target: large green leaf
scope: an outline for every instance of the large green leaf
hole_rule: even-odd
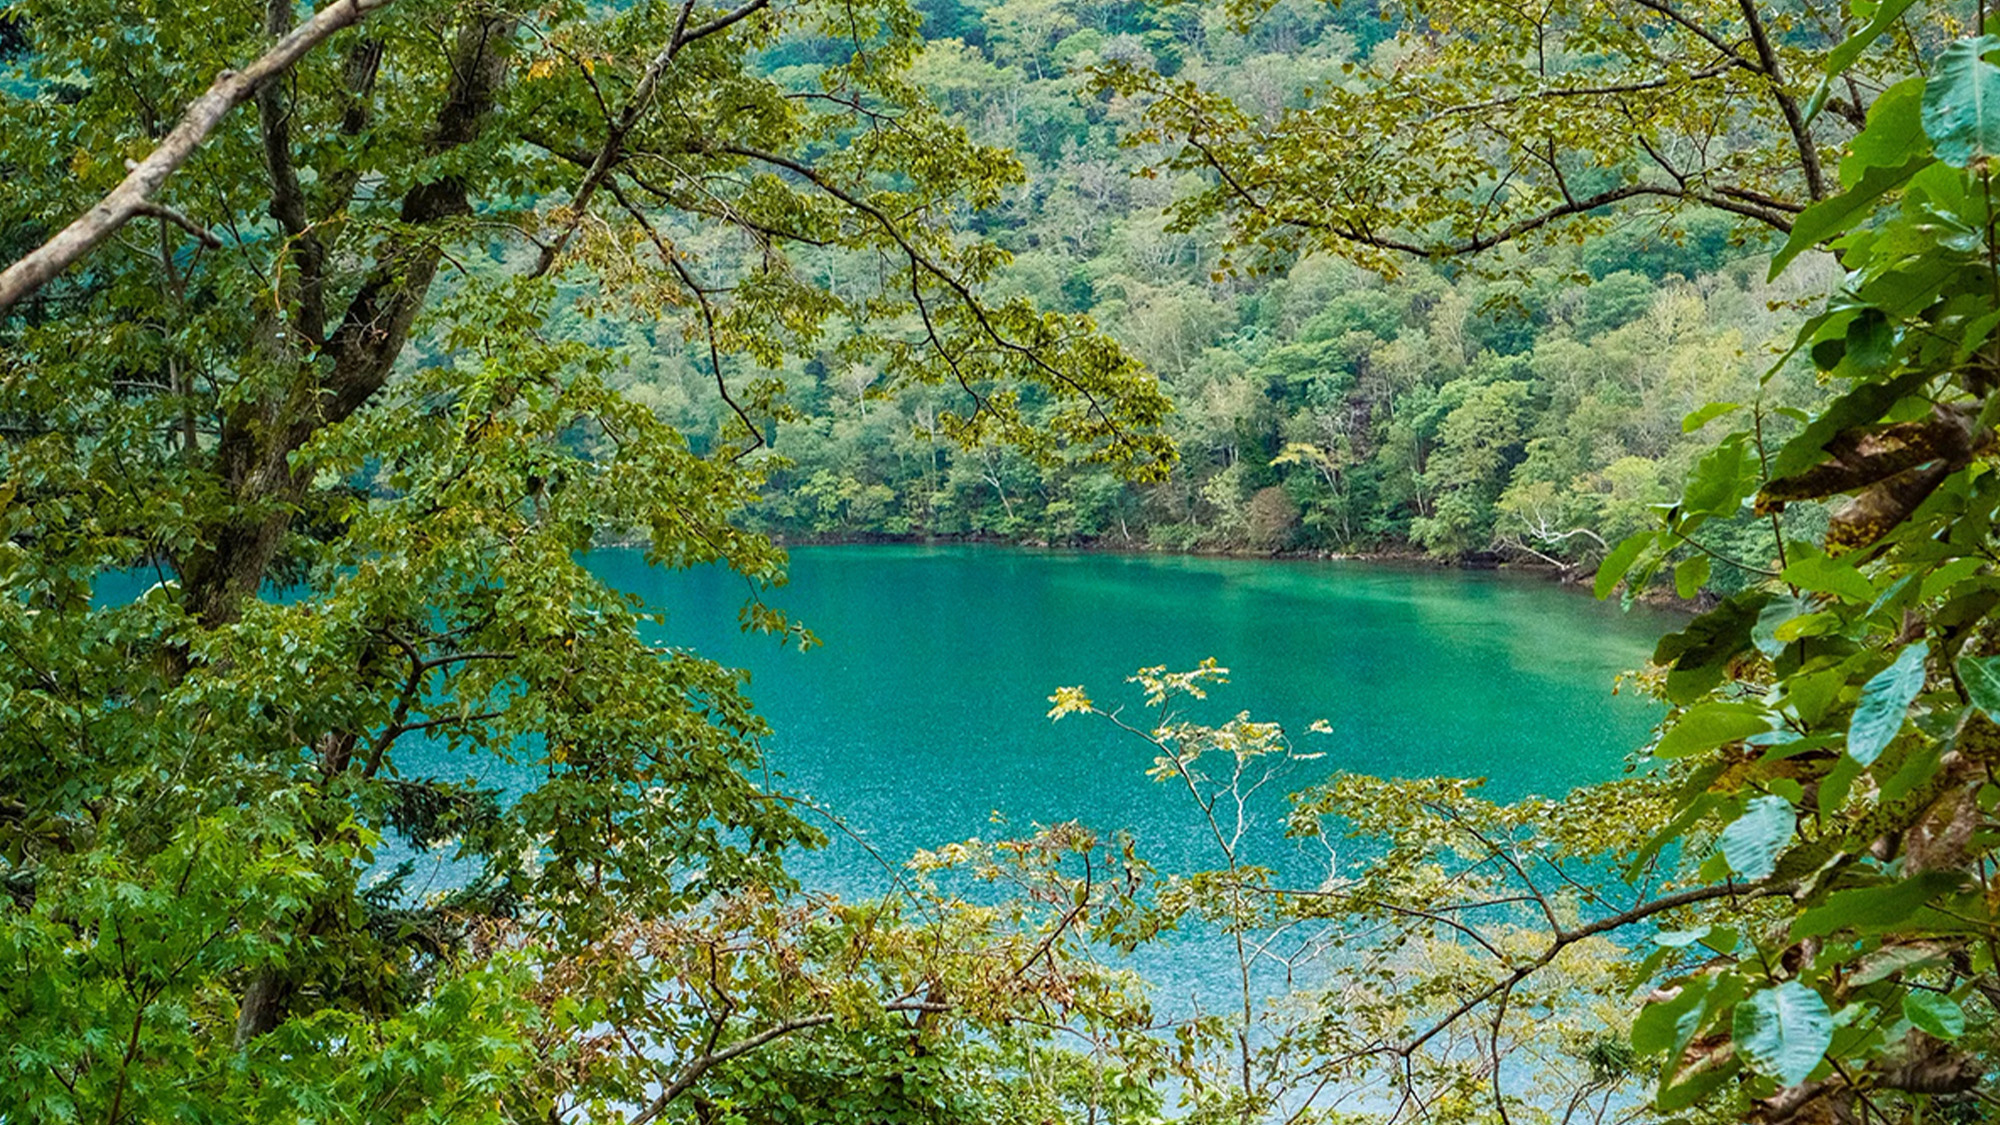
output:
[[[1754,490],[1756,483],[1756,461],[1750,456],[1745,436],[1739,434],[1725,440],[1702,458],[1691,471],[1684,491],[1683,512],[1689,515],[1715,515],[1727,517],[1736,515],[1744,499]]]
[[[1906,647],[1892,664],[1870,679],[1864,687],[1849,727],[1847,752],[1863,765],[1872,764],[1900,731],[1910,705],[1923,688],[1928,646],[1918,642]]]
[[[1966,1017],[1962,1009],[1949,995],[1923,991],[1913,991],[1905,995],[1902,1006],[1905,1017],[1917,1028],[1940,1039],[1955,1040],[1965,1032]]]
[[[1776,595],[1762,610],[1752,634],[1753,643],[1767,658],[1776,660],[1791,638],[1780,636],[1787,624],[1813,613],[1814,602],[1810,598],[1788,595]]]
[[[1807,554],[1792,561],[1783,572],[1783,581],[1807,591],[1832,594],[1859,603],[1867,604],[1877,596],[1872,582],[1858,571],[1852,563],[1818,554]]]
[[[1678,1054],[1692,1037],[1703,1011],[1703,1004],[1713,979],[1707,976],[1696,976],[1681,983],[1671,998],[1646,1005],[1633,1022],[1629,1039],[1636,1050],[1644,1054]]]
[[[1818,243],[1843,233],[1871,215],[1882,196],[1904,184],[1917,173],[1936,161],[1928,156],[1921,156],[1895,167],[1869,166],[1862,174],[1858,183],[1850,190],[1811,205],[1797,217],[1785,244],[1772,259],[1767,277],[1775,279],[1789,263],[1805,250]]]
[[[2000,723],[2000,656],[1982,657],[1964,657],[1958,663],[1958,672],[1972,703],[1991,720]]]
[[[1690,622],[1683,631],[1663,637],[1654,650],[1653,663],[1669,667],[1666,686],[1669,701],[1686,704],[1693,702],[1723,681],[1729,661],[1752,644],[1752,633],[1763,607],[1772,599],[1768,592],[1752,590],[1732,596],[1714,609]]]
[[[1665,759],[1685,757],[1765,732],[1771,728],[1771,716],[1761,705],[1744,702],[1709,702],[1689,708],[1663,737],[1654,751],[1656,756]]]
[[[2000,46],[2000,38],[1984,35],[1955,42],[1937,58],[1924,94],[1921,119],[1924,130],[1931,139],[1939,160],[1962,169],[1981,159],[2000,154],[2000,69],[1985,61],[1984,55]]]
[[[1839,169],[1843,189],[1854,189],[1870,168],[1896,169],[1929,154],[1929,142],[1920,122],[1925,81],[1922,76],[1913,76],[1891,86],[1878,95],[1868,110],[1866,127],[1850,141]]]
[[[1822,903],[1802,913],[1793,923],[1790,933],[1793,941],[1822,936],[1846,929],[1862,932],[1877,932],[1894,927],[1910,919],[1935,899],[1959,890],[1964,878],[1954,870],[1923,873],[1901,882],[1853,888],[1833,893]]]
[[[1655,1095],[1655,1108],[1664,1113],[1674,1113],[1696,1104],[1723,1086],[1736,1076],[1742,1065],[1740,1061],[1732,1056],[1713,1066],[1696,1068],[1684,1081],[1663,1083]]]
[[[1618,544],[1601,563],[1595,578],[1594,591],[1596,598],[1606,599],[1615,589],[1638,557],[1657,537],[1657,532],[1645,531],[1630,536]]]
[[[1782,797],[1766,795],[1750,800],[1743,815],[1723,830],[1719,843],[1720,850],[1732,869],[1747,879],[1761,879],[1771,874],[1779,854],[1792,837],[1796,826],[1796,814],[1791,804]]]
[[[1825,64],[1825,72],[1829,79],[1838,76],[1854,63],[1868,47],[1899,19],[1913,4],[1915,0],[1883,0],[1876,9],[1873,17],[1867,25],[1844,41],[1828,54]]]
[[[1692,433],[1702,428],[1715,419],[1741,409],[1741,404],[1730,402],[1711,402],[1685,416],[1682,422],[1682,432]]]
[[[1704,555],[1695,555],[1680,562],[1674,569],[1675,594],[1682,599],[1694,599],[1710,577],[1711,567],[1710,557]]]
[[[1733,1024],[1734,1042],[1756,1071],[1774,1077],[1787,1087],[1804,1081],[1820,1062],[1833,1037],[1834,1023],[1823,997],[1796,981],[1787,981],[1749,996],[1736,1007]]]

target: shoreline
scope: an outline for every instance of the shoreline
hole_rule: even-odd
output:
[[[781,548],[833,546],[988,546],[1027,550],[1052,550],[1105,555],[1235,559],[1276,562],[1353,562],[1415,570],[1490,572],[1539,578],[1569,590],[1590,593],[1595,568],[1564,567],[1541,561],[1509,559],[1496,552],[1481,552],[1456,561],[1438,559],[1411,548],[1370,551],[1289,550],[1261,551],[1248,548],[1215,548],[1183,550],[1101,540],[1058,542],[983,534],[938,534],[870,532],[795,536],[764,532]],[[1708,595],[1682,599],[1670,589],[1655,587],[1636,596],[1635,601],[1653,608],[1698,615],[1712,604]]]

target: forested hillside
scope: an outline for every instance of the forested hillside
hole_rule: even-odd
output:
[[[752,519],[785,538],[980,535],[1019,541],[1177,550],[1417,551],[1448,560],[1492,552],[1521,561],[1587,562],[1652,519],[1651,507],[1675,496],[1700,445],[1682,434],[1683,417],[1710,400],[1750,398],[1794,326],[1801,301],[1822,296],[1832,273],[1804,267],[1764,282],[1773,241],[1725,213],[1633,213],[1574,242],[1468,262],[1399,261],[1394,277],[1324,257],[1231,261],[1217,225],[1176,226],[1167,207],[1205,182],[1200,173],[1161,168],[1163,146],[1143,142],[1135,99],[1104,89],[1092,71],[1109,60],[1164,70],[1274,118],[1315,86],[1351,82],[1356,62],[1392,67],[1400,45],[1372,6],[1287,1],[1246,27],[1221,6],[1021,0],[985,5],[939,0],[922,6],[930,48],[912,75],[975,138],[1017,152],[1026,173],[978,223],[1013,255],[1001,287],[1094,319],[1156,373],[1175,407],[1167,426],[1181,454],[1164,482],[1127,483],[1101,467],[1037,462],[995,443],[956,449],[937,422],[956,389],[889,397],[879,361],[845,356],[836,325],[816,356],[788,365],[790,415],[769,422],[770,478]],[[714,434],[725,422],[698,344],[682,349],[669,331],[641,322],[625,329],[621,383],[691,432]],[[868,264],[823,255],[811,265],[831,288],[867,285]],[[769,52],[768,65],[817,73],[813,49],[790,45]],[[1753,521],[1737,531],[1751,556],[1771,549]]]

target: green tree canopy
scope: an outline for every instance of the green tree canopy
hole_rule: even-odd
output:
[[[642,634],[659,612],[602,585],[578,555],[609,536],[638,540],[661,565],[728,564],[759,589],[782,579],[783,555],[738,522],[757,485],[764,431],[787,411],[775,370],[841,323],[870,325],[843,349],[896,387],[941,385],[940,431],[1148,474],[1169,458],[1155,384],[1088,320],[985,294],[1004,251],[953,226],[1020,178],[1012,158],[947,124],[908,81],[920,17],[902,2],[735,6],[414,0],[328,7],[333,33],[274,76],[248,62],[307,33],[295,4],[193,3],[161,8],[29,0],[6,11],[27,42],[0,103],[1,224],[11,259],[80,217],[107,235],[66,274],[28,289],[0,323],[0,644],[0,1120],[549,1119],[625,1106],[681,1116],[725,1060],[797,1031],[835,1035],[863,1074],[899,1071],[905,1044],[942,1051],[973,1024],[998,1037],[1041,973],[1070,974],[1062,941],[932,913],[908,921],[784,900],[783,852],[820,834],[762,780],[762,728],[735,673]],[[699,454],[669,423],[617,390],[591,318],[656,321],[698,358],[736,425]],[[408,749],[422,741],[503,787],[415,769]],[[428,853],[450,890],[425,895],[398,858]],[[809,637],[752,596],[745,626]],[[823,62],[772,69],[767,54],[797,42]],[[186,105],[209,131],[173,131]]]
[[[1579,238],[1616,215],[1699,206],[1734,216],[1747,230],[1789,232],[1806,206],[1840,191],[1836,146],[1856,133],[1876,95],[1963,19],[1940,7],[1890,3],[1871,13],[1830,2],[1773,5],[1722,0],[1640,0],[1624,5],[1560,2],[1529,8],[1486,0],[1418,0],[1395,8],[1403,33],[1299,93],[1302,102],[1271,113],[1189,78],[1127,61],[1104,66],[1098,78],[1104,91],[1139,99],[1146,125],[1134,138],[1167,146],[1170,166],[1204,172],[1205,186],[1176,204],[1183,225],[1225,218],[1238,245],[1268,249],[1323,249],[1393,271],[1400,255],[1443,256]],[[1236,20],[1253,24],[1269,3],[1253,0],[1229,7]],[[1837,79],[1825,79],[1823,61],[1854,34]]]

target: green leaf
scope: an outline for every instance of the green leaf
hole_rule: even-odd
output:
[[[1847,752],[1864,766],[1873,763],[1899,732],[1909,707],[1923,687],[1928,647],[1921,642],[1906,647],[1891,665],[1869,680],[1865,685],[1849,726]]]
[[[1965,1031],[1965,1015],[1961,1007],[1948,995],[1925,991],[1912,991],[1905,995],[1902,1006],[1904,1015],[1912,1025],[1929,1034],[1944,1040],[1956,1040]]]
[[[1844,929],[1866,932],[1876,932],[1894,927],[1913,917],[1934,899],[1958,890],[1964,881],[1957,872],[1936,871],[1924,873],[1895,883],[1846,889],[1828,896],[1824,902],[1802,913],[1793,923],[1790,932],[1793,941],[1822,936]]]
[[[1594,589],[1595,596],[1601,600],[1608,597],[1615,589],[1642,552],[1656,539],[1657,533],[1650,531],[1642,531],[1623,540],[1602,561],[1596,575]]]
[[[1740,508],[1742,501],[1755,488],[1755,464],[1741,435],[1737,435],[1713,449],[1698,462],[1691,472],[1684,492],[1683,509],[1689,515],[1704,514],[1734,516]]]
[[[1781,1084],[1789,1086],[1803,1082],[1818,1065],[1832,1040],[1834,1023],[1823,997],[1796,981],[1787,981],[1751,995],[1736,1007],[1733,1024],[1734,1041],[1756,1071],[1777,1078]]]
[[[1724,701],[1700,704],[1687,710],[1663,736],[1654,750],[1655,756],[1664,759],[1676,759],[1699,753],[1767,731],[1771,728],[1771,716],[1761,705],[1746,702]]]
[[[1741,409],[1741,404],[1730,402],[1712,402],[1686,415],[1681,424],[1683,433],[1692,433],[1699,430],[1715,419]]]
[[[1677,1054],[1692,1037],[1713,979],[1704,975],[1691,978],[1681,983],[1677,992],[1670,999],[1646,1005],[1633,1022],[1630,1038],[1633,1048],[1643,1054]]]
[[[1866,127],[1849,142],[1847,156],[1842,160],[1839,170],[1843,189],[1854,189],[1869,168],[1898,168],[1928,154],[1929,143],[1921,125],[1921,110],[1925,81],[1920,74],[1893,84],[1876,97],[1867,112]]]
[[[1725,678],[1728,664],[1749,645],[1762,608],[1772,599],[1768,592],[1752,590],[1734,595],[1709,612],[1695,618],[1683,631],[1664,636],[1654,650],[1653,663],[1669,667],[1666,685],[1669,700],[1676,703],[1693,703]]]
[[[1735,1077],[1742,1063],[1732,1055],[1720,1064],[1696,1070],[1684,1081],[1676,1083],[1663,1083],[1655,1096],[1655,1107],[1663,1112],[1673,1113],[1696,1104]]]
[[[1836,47],[1826,58],[1825,73],[1828,78],[1836,77],[1852,65],[1870,45],[1895,23],[1915,0],[1882,0],[1869,23]]]
[[[1775,660],[1783,651],[1790,638],[1782,635],[1787,624],[1812,613],[1813,605],[1809,599],[1787,595],[1773,597],[1762,609],[1752,635],[1753,644],[1768,658]]]
[[[1675,567],[1674,576],[1676,595],[1684,599],[1692,599],[1697,595],[1710,576],[1710,561],[1707,555],[1696,555],[1681,562]]]
[[[1953,167],[1964,168],[1979,160],[2000,154],[2000,71],[1982,57],[2000,45],[2000,38],[1984,35],[1955,42],[1937,58],[1924,93],[1921,118],[1924,131],[1931,139],[1939,159]]]
[[[1893,583],[1872,602],[1866,612],[1866,616],[1873,616],[1887,609],[1892,610],[1898,608],[1902,599],[1919,587],[1917,574],[1908,574]]]
[[[1845,377],[1852,377],[1878,374],[1887,368],[1893,357],[1896,340],[1895,328],[1881,309],[1866,308],[1849,323],[1838,374]]]
[[[2000,656],[1986,657],[1964,657],[1958,662],[1957,669],[1971,702],[1990,720],[2000,723]]]
[[[1986,343],[1996,328],[2000,328],[2000,310],[1995,310],[1967,320],[1952,360],[1953,364],[1961,364]]]
[[[1936,160],[1927,156],[1913,159],[1894,168],[1869,166],[1854,187],[1840,194],[1812,204],[1797,217],[1785,244],[1772,259],[1767,277],[1774,280],[1791,261],[1808,248],[1845,232],[1874,213],[1876,202],[1887,193],[1901,186]]]
[[[1851,601],[1866,604],[1876,596],[1874,586],[1852,563],[1819,555],[1809,555],[1795,560],[1786,567],[1782,576],[1783,581],[1807,591],[1833,594]]]
[[[1759,796],[1749,802],[1743,815],[1723,830],[1719,842],[1720,851],[1732,869],[1747,879],[1762,879],[1772,873],[1779,853],[1792,837],[1796,826],[1796,815],[1792,805],[1781,797]]]
[[[1818,672],[1795,675],[1789,678],[1785,685],[1784,704],[1808,725],[1816,727],[1834,703],[1845,684],[1845,679],[1835,669],[1825,669]]]
[[[1918,599],[1928,601],[1945,595],[1953,586],[1977,573],[1985,564],[1985,560],[1975,556],[1968,556],[1943,564],[1924,576],[1918,594]]]

